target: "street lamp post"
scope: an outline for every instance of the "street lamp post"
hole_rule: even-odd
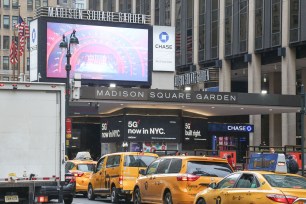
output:
[[[301,118],[301,152],[302,168],[302,176],[304,176],[304,164],[305,166],[304,157],[305,149],[304,145],[305,135],[304,128],[304,124],[305,118],[304,120],[305,114],[305,99],[306,95],[305,94],[304,86],[302,83],[301,88],[301,112],[300,110]]]
[[[69,41],[68,43],[64,34],[63,37],[62,41],[59,46],[62,49],[67,51],[66,54],[67,62],[65,66],[66,74],[66,81],[65,106],[65,117],[66,121],[65,128],[66,140],[70,138],[71,138],[71,127],[67,128],[67,122],[69,121],[71,125],[71,121],[69,118],[69,109],[70,91],[70,76],[71,66],[70,62],[71,54],[71,46],[73,46],[79,44],[78,38],[75,35],[76,31],[74,29],[70,36]],[[67,155],[67,151],[66,149],[66,153]]]

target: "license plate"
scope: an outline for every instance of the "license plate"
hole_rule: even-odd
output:
[[[9,196],[5,196],[5,201],[6,203],[13,202],[19,202],[19,200],[18,195],[13,195]]]

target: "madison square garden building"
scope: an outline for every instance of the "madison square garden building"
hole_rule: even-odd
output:
[[[47,69],[35,65],[41,81],[55,82],[64,80],[65,72],[57,72],[60,68],[54,64],[65,64],[64,57],[44,46],[46,42],[56,48],[61,40],[61,34],[67,34],[76,28],[81,50],[72,55],[72,66],[80,71],[82,84],[79,97],[74,98],[70,103],[70,115],[72,119],[72,137],[76,141],[70,141],[70,152],[89,149],[95,154],[124,150],[177,150],[190,152],[196,149],[237,150],[237,159],[241,160],[245,153],[247,145],[254,146],[264,142],[271,146],[300,145],[301,128],[300,119],[300,98],[301,84],[306,84],[305,61],[306,24],[303,11],[306,7],[306,2],[299,0],[153,0],[109,0],[93,1],[85,2],[85,11],[71,16],[64,12],[47,16],[48,10],[39,10],[47,12],[38,12],[36,25],[39,32],[48,32],[47,37],[38,37],[38,59],[37,64],[47,64]],[[98,11],[94,15],[101,16],[100,21],[94,17],[87,19],[86,9]],[[134,53],[119,47],[130,43],[129,38],[137,51]],[[101,77],[96,70],[104,64],[103,69],[110,74]],[[134,73],[133,77],[125,78],[124,74],[126,69]],[[109,83],[117,83],[116,88],[110,88]],[[138,64],[142,64],[141,71],[137,70]],[[122,62],[133,61],[129,66]],[[105,56],[111,63],[103,62]],[[236,106],[237,111],[229,109]],[[90,35],[97,36],[90,40]],[[49,62],[52,57],[57,60]],[[95,47],[92,42],[101,46]],[[193,109],[186,108],[191,104]],[[144,45],[141,51],[137,49]],[[190,92],[185,91],[190,86]],[[250,106],[256,106],[254,111]]]

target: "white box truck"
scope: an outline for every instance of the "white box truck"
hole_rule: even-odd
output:
[[[75,180],[72,174],[65,174],[65,84],[48,83],[4,82],[0,82],[0,203],[8,203],[17,202],[27,204],[49,202],[53,199],[57,199],[57,203],[63,201],[67,204],[72,203],[75,189]]]

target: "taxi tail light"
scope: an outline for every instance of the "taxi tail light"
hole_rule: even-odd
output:
[[[123,183],[123,175],[120,175],[119,178],[119,184],[122,185]]]
[[[40,203],[50,202],[49,201],[47,196],[38,196],[37,198],[37,202]]]
[[[74,175],[74,177],[81,177],[85,174],[82,172],[75,172]]]
[[[298,197],[291,196],[287,196],[280,194],[268,194],[267,197],[268,198],[276,202],[281,203],[292,204],[297,198]]]
[[[195,181],[199,178],[201,177],[198,175],[188,174],[185,174],[177,176],[177,181]]]

